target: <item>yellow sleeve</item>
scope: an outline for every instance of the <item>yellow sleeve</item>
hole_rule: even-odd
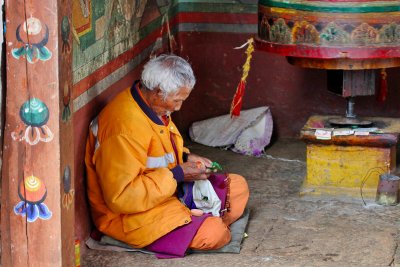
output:
[[[104,199],[109,209],[115,213],[125,214],[129,214],[141,212],[148,210],[163,202],[168,198],[175,194],[177,183],[173,176],[172,172],[167,168],[161,168],[146,170],[147,148],[142,144],[125,135],[117,135],[109,138],[103,142],[95,153],[93,160],[96,167],[96,171],[103,193]]]

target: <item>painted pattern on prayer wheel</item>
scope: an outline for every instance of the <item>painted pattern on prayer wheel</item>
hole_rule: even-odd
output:
[[[289,57],[328,59],[339,59],[343,58],[356,60],[400,58],[400,1],[352,0],[331,0],[327,1],[299,0],[259,0],[258,15],[258,35],[256,46],[259,49],[280,54]],[[399,66],[400,62],[397,61],[390,66]]]

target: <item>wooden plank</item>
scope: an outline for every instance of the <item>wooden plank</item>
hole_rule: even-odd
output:
[[[301,139],[307,143],[320,144],[326,145],[349,146],[358,146],[373,147],[388,148],[393,146],[397,144],[398,140],[398,134],[388,134],[390,133],[382,134],[371,134],[367,136],[357,136],[353,135],[345,136],[334,136],[329,140],[321,140],[316,138],[315,134],[315,130],[308,130],[304,131],[301,131]]]
[[[75,215],[74,166],[74,153],[73,128],[72,115],[73,111],[72,98],[72,34],[71,30],[72,24],[72,8],[71,1],[66,2],[62,0],[58,0],[59,14],[58,23],[60,31],[58,35],[58,40],[59,66],[60,72],[58,88],[59,90],[59,115],[58,119],[60,130],[60,162],[59,175],[61,182],[59,203],[61,203],[61,246],[62,266],[75,266]]]
[[[343,72],[343,90],[342,97],[358,96],[375,95],[375,70],[348,70]]]
[[[332,119],[338,119],[342,117],[338,116],[325,116],[315,115],[310,117],[300,133],[300,138],[308,144],[317,144],[343,146],[358,146],[369,147],[390,148],[397,145],[400,131],[400,119],[394,118],[372,117],[364,117],[363,120],[367,120],[373,123],[371,127],[377,127],[380,133],[374,133],[372,132],[368,135],[363,136],[351,134],[352,135],[332,135],[330,140],[325,140],[317,139],[315,133],[317,129],[326,129],[331,132],[333,129],[329,122]],[[344,128],[335,128],[339,130]]]
[[[6,223],[1,225],[2,231],[6,235],[2,235],[2,247],[5,251],[2,257],[2,266],[28,266],[28,252],[26,230],[26,220],[21,217],[13,216],[13,208],[20,200],[18,196],[18,184],[25,172],[23,164],[26,151],[25,143],[15,143],[11,137],[11,133],[16,129],[19,124],[17,112],[21,106],[18,103],[28,98],[28,94],[26,90],[27,84],[27,73],[25,70],[25,62],[13,60],[11,55],[12,47],[8,45],[6,46],[7,60],[7,94],[13,96],[12,98],[8,96],[6,100],[6,123],[4,141],[2,178],[2,194],[3,192],[2,201],[4,205],[2,208],[2,218]],[[10,14],[6,19],[6,24],[7,28],[6,37],[6,41],[15,40],[16,27],[15,23],[23,17],[25,12],[22,0],[18,0],[11,4],[11,1],[6,1],[6,13]],[[21,38],[27,38],[22,32]],[[7,110],[14,110],[8,114]],[[18,77],[11,80],[9,77]],[[20,70],[16,76],[16,70]],[[14,88],[14,90],[9,90],[8,88]]]
[[[71,58],[70,51],[61,57],[63,46],[60,21],[65,13],[69,17],[70,10],[65,1],[57,0],[36,1],[8,0],[6,4],[7,24],[7,100],[4,159],[6,167],[3,171],[3,199],[7,208],[2,214],[7,223],[2,226],[2,232],[8,232],[2,239],[2,244],[6,249],[2,259],[3,266],[73,266],[74,223],[72,202],[68,209],[63,207],[62,202],[64,189],[63,176],[65,166],[72,165],[72,124],[67,119],[65,124],[62,120],[64,88],[61,84],[71,83]]]

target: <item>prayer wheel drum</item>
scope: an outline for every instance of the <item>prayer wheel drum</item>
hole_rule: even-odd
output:
[[[305,0],[259,0],[258,13],[258,38],[256,38],[256,48],[286,56],[290,63],[303,67],[325,69],[356,70],[389,68],[400,66],[400,1],[352,0],[329,0],[325,1]]]

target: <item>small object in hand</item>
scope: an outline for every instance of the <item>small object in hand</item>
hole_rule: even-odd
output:
[[[200,161],[197,161],[196,163],[196,167],[197,169],[201,169],[203,165],[204,164]]]
[[[212,171],[213,172],[222,171],[222,168],[220,164],[216,162],[212,162],[210,167],[206,168]]]
[[[203,215],[204,213],[202,210],[198,209],[191,209],[191,213],[193,216],[197,216],[198,217]]]

